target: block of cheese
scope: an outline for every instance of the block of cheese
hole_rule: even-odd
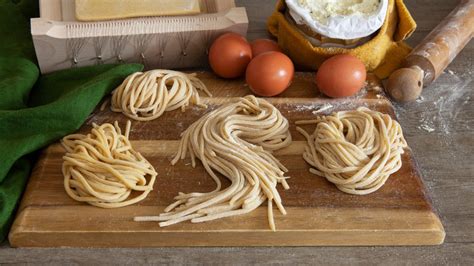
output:
[[[201,13],[200,12],[199,0],[75,0],[75,11],[76,19],[80,21],[94,21],[129,18],[134,17],[153,16],[189,15]]]

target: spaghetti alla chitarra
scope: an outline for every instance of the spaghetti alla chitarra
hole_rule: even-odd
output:
[[[326,116],[321,116],[314,120],[298,121],[297,124],[317,124],[314,131],[311,135],[301,128],[297,127],[298,131],[306,137],[307,141],[303,157],[312,167],[310,172],[323,177],[337,186],[341,191],[352,194],[363,195],[371,193],[382,187],[391,174],[399,170],[402,164],[401,155],[407,146],[400,125],[388,115],[362,107],[352,111],[342,111]]]
[[[114,125],[107,123],[100,125],[94,124],[90,134],[74,134],[64,137],[61,142],[63,146],[67,151],[63,158],[62,172],[64,176],[64,186],[68,195],[76,201],[86,202],[92,205],[104,208],[115,208],[130,205],[143,200],[153,190],[153,186],[157,173],[151,164],[138,152],[134,150],[129,140],[130,122],[128,120],[124,135],[116,121]],[[133,191],[139,191],[140,195],[130,198]]]
[[[115,112],[121,112],[129,118],[140,121],[147,121],[155,119],[159,117],[166,111],[170,111],[181,108],[183,112],[189,104],[194,104],[205,108],[207,105],[200,103],[200,98],[198,93],[198,89],[203,91],[209,96],[211,96],[204,83],[197,78],[192,74],[186,74],[178,71],[157,69],[144,72],[137,72],[132,74],[125,79],[123,83],[112,92],[111,105],[111,110]]]
[[[248,213],[254,210],[267,200],[269,227],[275,231],[275,226],[273,218],[273,202],[282,213],[286,214],[279,194],[277,190],[277,184],[281,183],[285,189],[289,189],[284,173],[288,170],[272,155],[272,151],[288,146],[291,142],[291,136],[289,130],[289,123],[275,107],[266,101],[252,96],[246,96],[237,102],[224,105],[202,117],[183,132],[178,152],[172,161],[173,165],[189,153],[194,167],[197,158],[201,161],[204,167],[216,184],[215,190],[205,193],[196,192],[190,193],[179,193],[175,198],[175,202],[170,205],[158,216],[135,217],[135,221],[160,221],[159,226],[166,226],[188,220],[195,223]],[[219,173],[230,181],[231,185],[224,189],[218,175]]]

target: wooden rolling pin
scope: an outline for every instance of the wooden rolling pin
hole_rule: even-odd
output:
[[[474,29],[474,0],[462,0],[458,5],[406,58],[402,68],[395,71],[390,76],[386,85],[387,92],[397,101],[404,102],[412,101],[419,97],[422,91],[423,85],[427,85],[436,80],[443,71],[456,56],[467,44],[471,40]]]

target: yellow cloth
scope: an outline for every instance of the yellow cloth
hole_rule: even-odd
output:
[[[403,0],[389,0],[388,11],[384,24],[374,38],[364,44],[354,48],[321,47],[313,46],[296,27],[285,18],[286,5],[283,0],[278,1],[275,12],[269,17],[267,24],[269,32],[276,37],[280,46],[292,59],[296,65],[312,69],[317,69],[325,59],[337,54],[346,53],[352,54],[363,61],[368,71],[373,72],[380,78],[385,78],[389,76],[391,72],[400,67],[402,61],[412,49],[402,41],[408,38],[416,28],[416,24],[403,2]]]

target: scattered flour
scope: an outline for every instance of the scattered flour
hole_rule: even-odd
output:
[[[423,177],[423,181],[430,194],[436,195],[432,198],[433,204],[440,214],[445,213],[447,209],[452,208],[453,201],[463,205],[462,194],[449,196],[450,200],[446,201],[445,190],[453,180],[445,180],[453,177],[445,175],[451,172],[459,174],[469,173],[471,166],[465,164],[465,158],[472,157],[472,147],[468,147],[474,127],[474,115],[471,107],[474,94],[473,66],[471,61],[463,65],[457,65],[454,71],[449,69],[444,72],[434,83],[423,89],[422,96],[414,102],[401,105],[394,103],[397,116],[403,128],[404,133],[411,148],[414,152]],[[449,225],[450,221],[441,215],[442,219]],[[472,191],[471,187],[465,189]],[[425,137],[430,134],[430,138]]]
[[[312,111],[312,114],[317,114],[322,113],[334,107],[332,104],[328,103],[324,104],[317,110]]]
[[[468,104],[471,98],[472,77],[472,73],[468,72],[458,75],[453,70],[448,70],[432,85],[424,89],[423,96],[416,100],[416,104],[421,105],[423,110],[419,118],[419,124],[418,129],[430,132],[436,132],[444,134],[450,134],[453,130],[454,125],[460,126],[466,129],[471,129],[470,120],[462,121],[458,120],[459,116],[464,108],[464,105]],[[401,107],[397,110],[402,112]]]
[[[326,99],[322,102],[317,101],[310,103],[303,103],[295,105],[291,103],[292,104],[283,104],[288,107],[287,110],[288,113],[302,113],[311,111],[312,114],[316,116],[321,115],[326,115],[339,110],[350,110],[355,109],[361,106],[370,107],[367,102],[361,102],[356,100],[365,98],[369,92],[373,92],[373,94],[376,98],[381,100],[385,100],[386,98],[383,88],[375,84],[370,83],[365,86],[356,94],[352,96],[340,99]]]

